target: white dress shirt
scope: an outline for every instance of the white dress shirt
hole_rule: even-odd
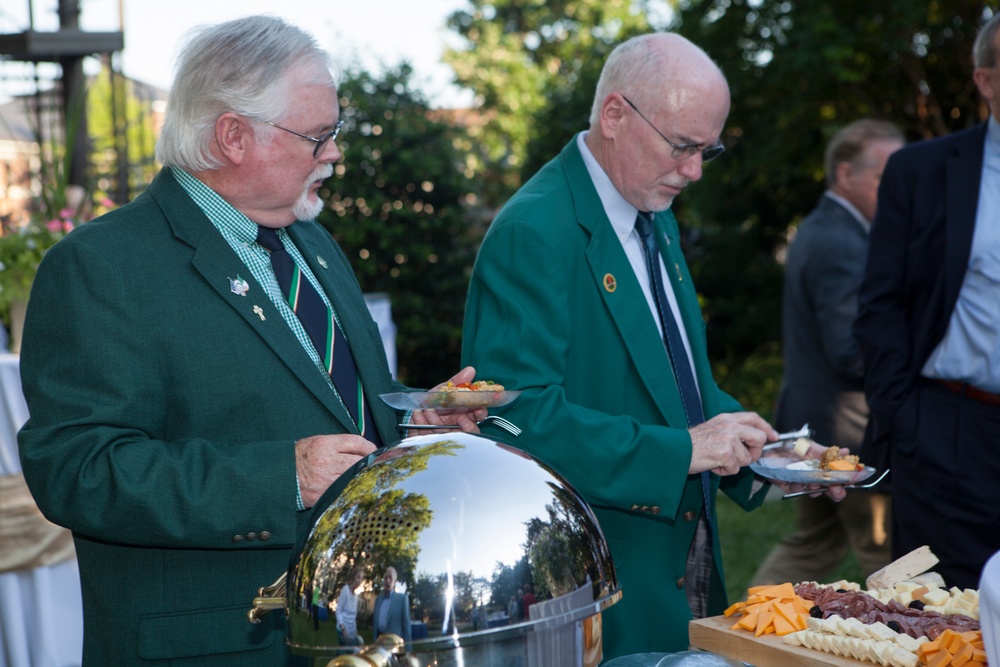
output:
[[[664,334],[651,287],[645,259],[645,253],[641,239],[635,229],[635,225],[638,209],[623,198],[592,154],[584,141],[587,131],[577,135],[577,144],[587,169],[614,231],[620,241],[645,297],[650,313],[662,339]],[[697,377],[689,342],[673,289],[660,255],[659,266],[671,313],[677,322],[694,379],[697,385]]]

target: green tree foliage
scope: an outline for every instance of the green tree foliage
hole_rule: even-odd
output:
[[[140,193],[156,174],[158,167],[154,160],[156,132],[152,111],[152,91],[145,86],[111,71],[105,63],[98,75],[91,79],[87,90],[88,108],[88,132],[90,139],[90,168],[92,185],[89,189],[96,201],[108,197],[118,205],[125,203],[132,195],[122,198],[121,192]],[[128,151],[120,157],[123,165],[119,163],[119,150]],[[119,184],[119,177],[127,179],[129,183]]]
[[[501,611],[506,611],[511,597],[517,598],[517,591],[526,583],[531,583],[531,571],[526,554],[513,565],[509,565],[498,561],[495,565],[490,588],[491,595],[490,600],[491,607]]]
[[[650,29],[649,7],[665,4],[648,0],[470,0],[470,9],[457,11],[448,19],[448,26],[466,40],[464,45],[446,52],[445,59],[455,70],[457,82],[474,91],[491,120],[475,134],[478,150],[470,160],[481,182],[487,202],[499,205],[528,177],[553,156],[571,134],[586,128],[596,79],[607,53],[622,40]]]
[[[475,242],[463,207],[470,199],[471,181],[463,175],[463,157],[456,147],[462,132],[448,123],[448,119],[429,110],[421,95],[410,87],[411,67],[402,64],[379,79],[365,72],[349,74],[339,88],[342,118],[347,122],[340,146],[344,155],[322,194],[331,208],[319,217],[345,251],[364,291],[389,293],[397,329],[398,376],[410,385],[429,387],[458,371],[464,295],[475,252]]]
[[[937,0],[920,4],[904,0],[809,2],[801,0],[680,0],[671,24],[653,12],[664,3],[581,0],[547,3],[540,0],[473,0],[469,11],[453,14],[448,25],[468,40],[467,46],[448,55],[461,83],[473,89],[496,121],[483,129],[480,168],[507,172],[488,180],[511,189],[533,173],[587,123],[594,87],[607,53],[625,38],[652,29],[675,29],[705,49],[727,74],[732,91],[732,110],[724,138],[727,154],[707,167],[702,181],[693,185],[674,203],[688,257],[702,300],[712,357],[720,382],[749,407],[768,414],[780,374],[780,302],[783,254],[794,226],[814,206],[825,186],[821,157],[826,143],[836,130],[859,117],[872,116],[897,122],[912,140],[938,136],[979,122],[987,112],[971,81],[970,51],[977,27],[993,3],[968,0]],[[495,189],[501,205],[510,190]]]
[[[781,268],[779,263],[791,228],[814,206],[825,186],[822,159],[826,142],[839,128],[861,117],[876,117],[898,123],[911,139],[930,138],[980,122],[985,110],[971,82],[971,46],[985,9],[982,1],[957,0],[920,3],[897,0],[812,3],[783,0],[694,0],[682,4],[678,30],[703,47],[720,65],[730,81],[734,101],[725,137],[727,155],[707,167],[703,180],[682,196],[685,222],[699,230],[691,262],[709,320],[713,357],[731,365],[766,352],[779,339]]]

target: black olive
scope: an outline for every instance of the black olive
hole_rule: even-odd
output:
[[[885,625],[897,633],[901,633],[903,632],[902,628],[898,622],[894,620],[891,620]]]
[[[845,589],[841,588],[836,590],[837,593],[845,593],[849,592]]]
[[[920,600],[912,600],[907,607],[919,610],[924,610],[925,604]]]
[[[814,618],[823,618],[823,612],[819,605],[815,605],[810,608],[810,616]]]

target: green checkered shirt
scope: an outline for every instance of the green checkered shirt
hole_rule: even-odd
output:
[[[183,169],[171,167],[171,172],[180,185],[205,214],[209,220],[247,267],[254,278],[264,289],[268,297],[281,314],[332,390],[343,403],[315,347],[301,323],[284,297],[273,271],[268,252],[256,242],[258,225],[223,199],[220,195]],[[308,265],[284,229],[278,229],[278,236],[286,249],[300,268],[302,273],[312,284],[336,318],[336,312]],[[300,510],[304,508],[299,494],[298,504]]]

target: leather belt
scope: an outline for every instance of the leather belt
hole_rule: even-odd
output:
[[[1000,394],[994,394],[965,383],[949,380],[935,380],[936,383],[949,391],[992,406],[1000,407]]]

